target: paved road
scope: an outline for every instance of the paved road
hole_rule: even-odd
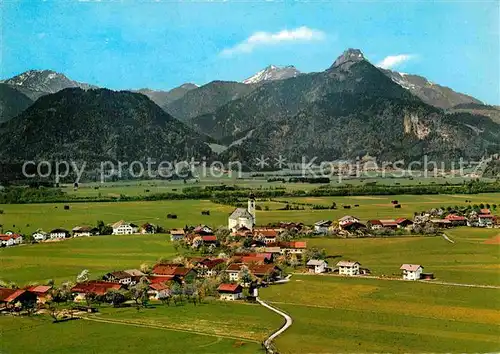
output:
[[[264,341],[264,345],[269,353],[273,353],[273,351],[270,347],[273,340],[281,334],[292,325],[293,321],[291,317],[285,313],[280,310],[269,305],[263,301],[259,298],[255,299],[263,306],[280,315],[285,318],[285,323],[282,327],[272,334]]]

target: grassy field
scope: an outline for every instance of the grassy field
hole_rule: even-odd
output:
[[[176,201],[126,202],[86,203],[70,203],[70,210],[64,210],[63,204],[10,204],[0,205],[0,209],[4,211],[0,216],[0,222],[4,230],[11,230],[17,232],[30,233],[41,227],[45,232],[58,227],[70,229],[78,225],[86,224],[95,225],[97,220],[102,220],[107,223],[115,222],[121,219],[139,224],[147,222],[161,225],[166,228],[183,227],[187,225],[196,225],[202,223],[216,227],[227,224],[227,217],[234,207],[226,205],[216,204],[206,200],[182,200]],[[324,219],[335,220],[347,214],[355,215],[364,221],[379,218],[411,217],[413,213],[444,206],[466,205],[465,200],[471,200],[473,204],[488,203],[492,205],[498,204],[500,213],[500,193],[491,193],[475,195],[412,195],[300,198],[276,198],[291,202],[317,204],[330,206],[334,201],[339,207],[335,210],[312,210],[306,206],[306,210],[291,211],[277,210],[283,208],[285,204],[267,201],[258,201],[257,205],[269,207],[269,211],[257,211],[257,224],[266,224],[271,222],[288,221],[303,222],[310,225],[319,220]],[[390,200],[398,200],[402,205],[401,209],[395,209]],[[166,219],[169,212],[177,215],[179,219]],[[201,210],[210,210],[211,216],[201,216]],[[343,205],[351,205],[352,209],[347,210],[342,208]],[[359,203],[359,207],[353,206]]]
[[[240,353],[244,354],[262,352],[260,343],[256,340],[244,338],[231,338],[231,332],[222,332],[224,326],[218,327],[219,323],[208,320],[198,322],[198,312],[203,319],[204,313],[210,313],[212,319],[222,317],[220,305],[207,305],[197,307],[186,317],[186,306],[173,308],[167,313],[158,308],[142,311],[134,316],[140,315],[146,318],[154,318],[155,325],[143,323],[149,321],[144,319],[131,321],[127,323],[107,323],[84,320],[78,320],[55,324],[46,316],[31,318],[0,317],[1,338],[0,353],[17,354],[72,353],[76,354],[101,353]],[[237,321],[240,316],[247,322],[254,321],[253,326],[257,327],[256,321],[263,322],[271,326],[280,320],[267,312],[265,322],[257,315],[265,315],[254,307],[252,316],[246,316],[237,309],[231,308],[232,312],[222,316],[226,320],[230,317],[238,329]],[[193,326],[178,326],[180,317],[184,323],[189,319],[193,322]],[[264,336],[266,327],[254,335],[256,339]],[[194,328],[199,329],[202,334],[193,332]],[[249,311],[242,304],[241,309]],[[199,310],[206,307],[211,310]],[[220,336],[214,333],[221,331]],[[123,318],[123,313],[117,314]],[[149,315],[144,313],[150,311]]]
[[[500,244],[485,244],[484,242],[500,233],[499,229],[484,229],[463,227],[445,231],[446,233],[456,243],[451,243],[440,237],[402,237],[355,239],[339,239],[321,238],[307,239],[308,247],[325,248],[330,257],[329,262],[334,264],[341,259],[349,259],[359,261],[363,267],[370,269],[373,275],[400,275],[399,267],[404,263],[420,264],[424,266],[424,271],[434,273],[437,279],[448,282],[500,285]]]
[[[69,184],[61,185],[62,190],[71,195],[91,197],[118,197],[122,194],[128,196],[136,196],[152,194],[154,193],[181,192],[183,188],[193,186],[204,187],[224,184],[229,186],[236,185],[242,188],[262,189],[275,188],[284,188],[289,191],[296,190],[311,190],[319,187],[319,184],[270,182],[266,181],[270,177],[278,177],[281,175],[274,173],[264,173],[265,176],[257,177],[250,177],[248,173],[243,173],[241,178],[237,178],[236,174],[230,177],[226,175],[220,178],[210,177],[205,177],[196,182],[193,180],[188,180],[185,184],[183,180],[152,180],[107,182],[81,183],[78,190],[73,191],[73,185]],[[427,177],[429,178],[415,176],[414,178],[403,177],[399,178],[381,177],[374,174],[367,176],[358,178],[354,177],[348,178],[344,176],[342,178],[332,177],[330,185],[336,186],[355,185],[361,185],[375,182],[379,185],[386,185],[390,186],[401,185],[456,184],[458,184],[472,180],[470,178],[452,177]],[[484,178],[484,182],[490,182],[495,180]],[[290,177],[286,176],[282,178],[288,179]]]
[[[500,328],[498,324],[500,305],[500,290],[492,289],[463,288],[431,284],[387,280],[342,278],[327,276],[305,275],[292,277],[291,283],[261,289],[260,297],[288,313],[294,320],[292,327],[276,340],[276,345],[280,353],[388,352],[393,353],[416,352],[498,352],[500,348]]]
[[[6,281],[13,281],[21,285],[34,281],[43,282],[50,278],[58,282],[65,280],[73,280],[84,269],[88,269],[92,276],[102,275],[110,271],[137,268],[143,263],[153,263],[160,257],[171,257],[176,253],[168,235],[127,235],[125,236],[107,236],[84,238],[78,238],[57,242],[45,243],[0,249],[0,279]]]

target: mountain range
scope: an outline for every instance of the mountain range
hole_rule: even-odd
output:
[[[49,158],[75,156],[94,159],[143,158],[152,154],[157,157],[179,158],[183,156],[215,156],[209,148],[217,142],[219,157],[225,161],[239,159],[248,163],[261,155],[297,160],[302,156],[315,156],[322,160],[351,159],[365,155],[386,159],[419,159],[425,154],[437,159],[449,160],[459,157],[477,158],[497,151],[500,146],[499,108],[485,105],[477,99],[431,82],[424,77],[380,69],[370,63],[359,49],[350,49],[341,54],[326,71],[314,73],[301,73],[293,66],[279,67],[271,65],[242,82],[214,81],[202,86],[187,83],[167,92],[148,89],[116,92],[77,82],[52,71],[28,71],[1,83],[0,124],[0,159]]]

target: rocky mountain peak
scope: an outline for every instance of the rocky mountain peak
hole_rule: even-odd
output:
[[[54,93],[65,88],[78,87],[85,89],[96,88],[95,86],[71,80],[63,74],[50,70],[29,70],[4,81],[5,83],[14,87],[17,87],[29,90],[38,91],[48,93]]]
[[[243,83],[248,84],[252,84],[269,81],[281,80],[289,78],[294,77],[301,73],[293,66],[287,66],[281,67],[273,65],[269,65],[264,69],[260,71],[251,77],[243,81]]]
[[[365,60],[365,57],[361,51],[362,50],[349,48],[350,49],[345,50],[342,55],[339,56],[335,61],[331,67],[332,68],[343,66],[347,63],[351,64]]]

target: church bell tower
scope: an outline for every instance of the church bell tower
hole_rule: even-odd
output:
[[[252,215],[253,219],[253,223],[254,225],[256,224],[255,199],[253,195],[254,194],[250,195],[248,202],[248,209],[247,207],[248,212]]]

